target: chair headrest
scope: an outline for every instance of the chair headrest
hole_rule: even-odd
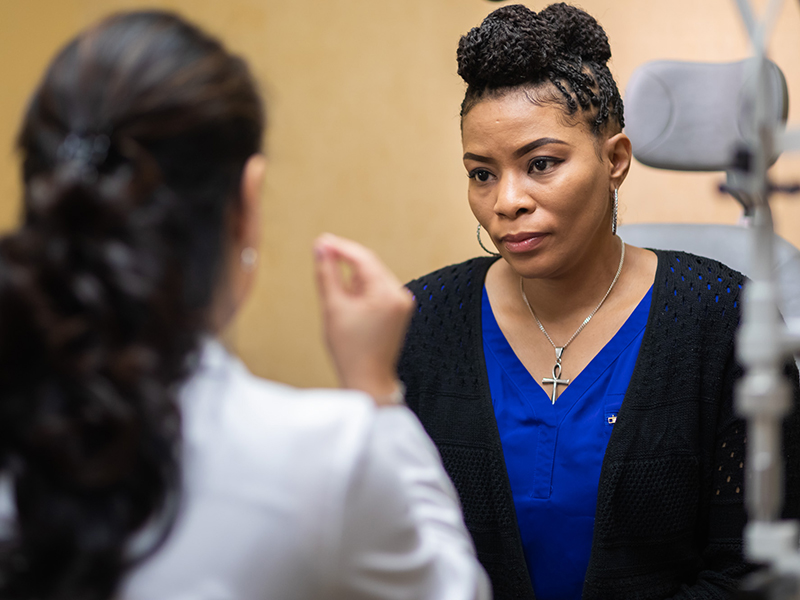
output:
[[[730,167],[735,147],[746,139],[752,118],[753,107],[748,92],[754,58],[732,63],[696,63],[673,61],[655,61],[644,64],[633,73],[627,87],[624,103],[626,127],[625,132],[631,140],[634,157],[646,165],[664,169],[694,171],[726,171]],[[779,67],[768,60],[767,79],[769,120],[777,125],[785,124],[788,111],[788,92],[785,79]]]

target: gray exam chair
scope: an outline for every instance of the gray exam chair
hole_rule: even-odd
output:
[[[632,75],[625,94],[625,132],[632,141],[634,158],[650,167],[686,171],[724,171],[731,183],[737,174],[730,169],[737,145],[744,141],[751,108],[743,91],[748,75],[748,59],[734,63],[710,64],[670,61],[655,61],[639,67]],[[745,225],[644,223],[621,225],[618,231],[623,240],[634,245],[658,249],[681,250],[716,259],[747,275],[750,269],[750,233]],[[786,319],[800,318],[800,251],[785,239],[775,235],[775,270],[781,293],[780,309]],[[770,118],[785,125],[788,109],[788,93],[785,79],[776,64],[770,63],[768,80],[772,98]],[[747,218],[751,208],[746,198],[737,197]]]

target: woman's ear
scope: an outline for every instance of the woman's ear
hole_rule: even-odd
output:
[[[261,196],[266,168],[266,159],[263,154],[255,154],[248,159],[243,170],[240,185],[241,202],[239,215],[234,234],[237,238],[239,248],[251,248],[258,250],[261,236]]]
[[[249,294],[254,281],[261,231],[261,191],[265,174],[266,160],[262,154],[255,154],[249,158],[243,170],[240,183],[240,201],[237,206],[231,206],[229,226],[230,237],[226,249],[226,266],[222,280],[219,284],[210,317],[210,326],[214,332],[221,332],[230,322]]]
[[[604,145],[605,153],[610,165],[610,193],[619,188],[625,179],[630,168],[632,157],[632,149],[630,139],[623,133],[619,133],[607,139]]]

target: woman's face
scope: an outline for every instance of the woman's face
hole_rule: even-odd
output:
[[[462,139],[465,167],[469,176],[469,201],[473,213],[513,269],[524,277],[559,277],[611,239],[612,160],[608,155],[606,139],[598,140],[583,123],[570,124],[559,105],[534,105],[520,89],[496,98],[487,98],[474,105],[462,120]]]

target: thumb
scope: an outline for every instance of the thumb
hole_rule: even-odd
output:
[[[318,291],[323,308],[327,313],[327,308],[341,299],[344,294],[341,278],[341,274],[335,257],[320,238],[315,243],[314,249],[315,259],[315,268]]]

